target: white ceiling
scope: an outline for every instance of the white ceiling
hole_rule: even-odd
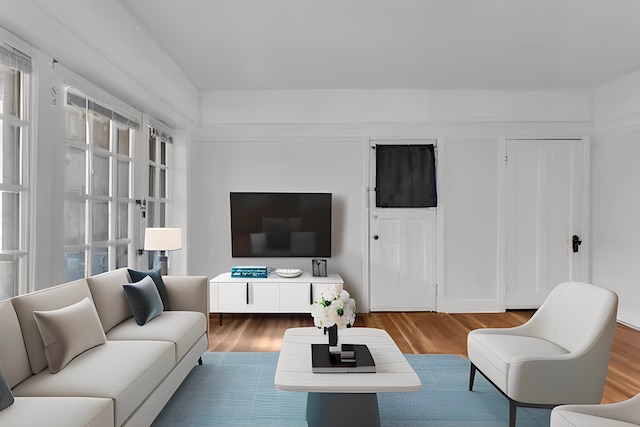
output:
[[[283,89],[444,89],[536,90],[593,87],[640,69],[640,0],[119,0],[150,36],[158,42],[179,65],[191,81],[200,89],[278,90]]]

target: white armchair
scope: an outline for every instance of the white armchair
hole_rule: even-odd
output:
[[[556,407],[552,410],[550,426],[552,427],[623,427],[640,426],[640,395],[635,396],[622,402],[607,404],[585,405],[564,405]]]
[[[617,295],[612,291],[583,282],[565,282],[553,289],[542,305],[526,324],[511,328],[489,328],[473,330],[468,335],[467,344],[468,356],[471,363],[469,389],[472,390],[476,370],[481,372],[492,384],[509,399],[509,426],[515,426],[517,407],[552,407],[562,404],[587,403],[599,403],[602,397],[615,328],[617,311]]]

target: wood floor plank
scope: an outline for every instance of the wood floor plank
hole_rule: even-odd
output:
[[[390,334],[402,352],[408,354],[454,354],[467,358],[466,339],[469,331],[479,328],[490,327],[510,327],[519,325],[527,321],[534,312],[530,310],[517,310],[504,313],[467,313],[455,314],[424,312],[380,312],[357,315],[355,327],[368,327],[384,329]],[[222,325],[219,325],[219,315],[210,315],[209,351],[224,352],[276,352],[280,350],[283,333],[287,328],[313,326],[313,320],[310,315],[284,314],[236,314],[223,316]],[[619,402],[640,393],[640,332],[619,323],[616,328],[602,403]]]

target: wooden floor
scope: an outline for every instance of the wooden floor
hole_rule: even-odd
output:
[[[469,331],[483,327],[508,327],[523,324],[534,312],[527,311],[510,311],[505,313],[455,314],[424,312],[394,312],[358,314],[355,327],[373,327],[386,330],[392,337],[402,352],[409,354],[452,354],[466,357],[466,338]],[[218,315],[211,315],[210,322],[209,351],[234,352],[279,352],[284,331],[291,327],[313,326],[313,321],[310,315],[280,315],[276,314],[262,315],[229,315],[225,314],[220,327]],[[603,399],[603,403],[615,402],[623,400],[640,393],[640,332],[618,323],[615,335]]]

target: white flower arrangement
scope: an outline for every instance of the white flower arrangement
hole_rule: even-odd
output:
[[[315,326],[319,328],[327,328],[336,325],[340,328],[353,326],[356,316],[356,308],[355,301],[346,290],[339,291],[335,286],[331,286],[321,293],[319,301],[315,301],[312,308],[312,314]]]

